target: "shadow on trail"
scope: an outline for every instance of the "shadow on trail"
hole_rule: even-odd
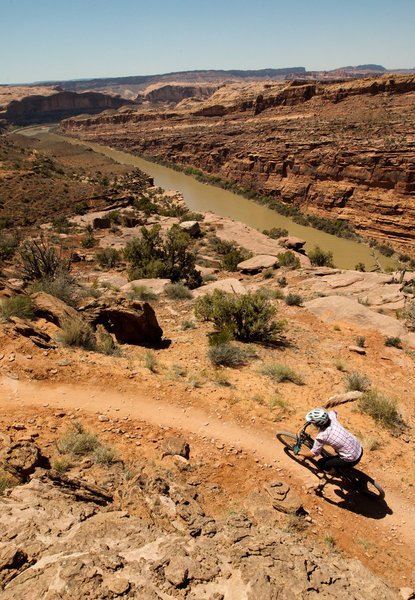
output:
[[[387,515],[393,514],[392,510],[383,498],[373,497],[360,493],[348,482],[338,475],[333,475],[327,474],[318,469],[314,462],[296,456],[288,449],[284,447],[284,452],[293,460],[302,466],[306,468],[320,480],[320,484],[316,487],[315,491],[316,495],[320,497],[326,502],[348,511],[361,515],[365,517],[378,520],[383,518]],[[327,486],[329,492],[335,493],[339,500],[328,497],[324,493]]]

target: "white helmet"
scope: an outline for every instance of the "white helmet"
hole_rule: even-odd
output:
[[[328,413],[325,410],[318,408],[309,412],[306,416],[306,420],[308,423],[312,423],[318,425],[322,425],[326,424],[329,419]]]

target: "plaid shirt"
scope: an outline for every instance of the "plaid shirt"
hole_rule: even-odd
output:
[[[332,447],[343,460],[350,462],[357,460],[360,458],[362,451],[362,447],[358,439],[346,430],[337,420],[337,411],[331,411],[328,413],[330,420],[330,424],[325,430],[321,431],[317,436],[311,451],[315,456],[319,455],[324,445],[328,445]]]

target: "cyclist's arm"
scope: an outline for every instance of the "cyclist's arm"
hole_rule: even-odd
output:
[[[307,448],[302,448],[299,452],[298,454],[307,458],[315,458],[316,455],[309,449]]]
[[[323,447],[323,443],[320,440],[316,439],[313,446],[311,450],[307,448],[302,448],[299,453],[300,455],[305,457],[308,458],[314,458],[320,454]]]

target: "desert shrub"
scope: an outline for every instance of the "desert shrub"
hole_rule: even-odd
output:
[[[376,437],[370,436],[362,436],[361,441],[363,448],[369,450],[369,451],[373,451],[377,449],[381,446],[381,442]]]
[[[187,212],[182,215],[181,214],[180,220],[181,222],[192,221],[196,221],[200,222],[204,220],[204,215],[201,213],[191,212]]]
[[[99,444],[95,448],[92,454],[92,458],[95,463],[102,465],[109,466],[115,462],[116,458],[116,453],[111,447]]]
[[[93,229],[91,225],[87,225],[86,229],[86,233],[85,237],[81,239],[81,245],[83,248],[87,248],[89,249],[94,247],[97,243],[97,241],[95,237],[94,238],[94,233]]]
[[[406,305],[404,311],[403,309],[402,315],[406,321],[406,324],[408,328],[412,330],[415,329],[415,301],[411,301]]]
[[[378,249],[380,253],[387,257],[391,257],[394,253],[394,251],[392,247],[390,245],[386,244],[382,244],[378,246]]]
[[[61,331],[57,337],[58,341],[62,343],[65,346],[69,346],[80,347],[87,350],[96,350],[96,340],[95,335],[90,325],[78,317],[79,318],[70,319],[63,321],[61,325]]]
[[[70,268],[70,263],[62,257],[62,252],[58,253],[54,247],[49,245],[43,240],[33,240],[25,242],[20,250],[20,257],[23,277],[28,280],[35,281],[47,279],[54,280],[59,274],[69,272]]]
[[[308,256],[310,260],[312,265],[317,266],[321,266],[334,267],[333,260],[333,253],[329,251],[325,251],[321,249],[317,244],[313,250],[308,253]]]
[[[145,301],[156,300],[158,297],[156,293],[155,293],[147,287],[143,285],[135,285],[132,289],[128,294],[129,299],[137,299]]]
[[[278,363],[272,363],[263,366],[260,371],[260,373],[269,377],[274,381],[279,382],[289,381],[297,385],[304,385],[304,379],[302,375],[286,365]]]
[[[118,356],[120,353],[120,347],[116,343],[113,338],[109,333],[105,333],[100,335],[96,345],[96,350],[101,353],[110,356]]]
[[[15,295],[5,299],[2,303],[0,308],[2,316],[6,321],[9,321],[11,316],[15,316],[24,319],[33,319],[35,316],[33,308],[33,303],[32,299],[28,296],[19,295]]]
[[[190,236],[177,225],[173,225],[164,241],[160,234],[161,225],[155,225],[150,229],[141,227],[141,235],[128,243],[124,251],[125,256],[130,263],[129,275],[130,279],[147,278],[170,278],[174,283],[184,279],[189,288],[201,286],[202,278],[200,272],[195,269],[196,256],[189,249],[191,242]]]
[[[273,239],[279,239],[279,238],[288,236],[288,230],[284,228],[275,227],[268,230],[263,230],[263,234]]]
[[[263,271],[263,275],[264,279],[270,279],[273,277],[274,273],[274,269],[271,267]]]
[[[69,462],[67,459],[63,457],[62,459],[55,460],[53,464],[53,468],[57,471],[60,472],[64,472],[68,470],[70,465],[69,466]]]
[[[355,268],[356,271],[365,272],[366,270],[365,264],[362,262],[360,262],[356,264],[354,268]]]
[[[283,276],[278,278],[277,277],[277,282],[281,289],[287,286],[287,280],[285,276]]]
[[[398,425],[400,421],[400,417],[398,411],[396,403],[394,400],[385,397],[376,390],[372,390],[367,392],[366,392],[359,402],[358,406],[361,411],[371,416],[375,421],[388,428],[392,429]]]
[[[8,235],[4,234],[0,234],[0,261],[11,259],[14,255],[16,251],[18,244],[18,240],[16,236],[10,234]]]
[[[166,296],[170,299],[176,300],[187,299],[191,299],[193,295],[190,289],[181,283],[172,283],[166,285],[164,289]]]
[[[191,329],[195,329],[196,325],[195,321],[191,320],[183,320],[180,326],[183,331]]]
[[[257,290],[258,293],[262,294],[265,298],[270,299],[282,299],[284,298],[284,294],[280,288],[274,289],[269,288],[265,287],[262,287]]]
[[[228,241],[222,240],[216,236],[212,236],[209,240],[213,250],[215,252],[221,256],[221,268],[232,272],[236,270],[239,263],[251,257],[251,254],[245,249],[241,247],[234,241]]]
[[[235,339],[246,342],[278,343],[282,341],[281,335],[286,322],[272,320],[276,313],[276,308],[270,304],[269,300],[260,293],[250,293],[238,297],[220,290],[215,290],[212,294],[208,294],[196,301],[195,308],[195,313],[198,318],[213,322],[216,330],[220,332],[225,331],[230,331]]]
[[[357,336],[355,339],[356,345],[359,347],[364,348],[365,346],[366,339],[365,336]]]
[[[292,251],[288,250],[286,252],[277,254],[280,266],[289,268],[293,269],[297,269],[300,268],[300,261],[298,257]]]
[[[74,280],[67,271],[62,271],[57,273],[55,277],[53,278],[46,277],[33,283],[30,287],[31,292],[37,292],[42,291],[55,297],[72,306],[76,306],[78,294],[75,288],[75,284]]]
[[[71,454],[76,456],[80,456],[88,454],[93,451],[99,446],[99,442],[97,436],[88,432],[86,432],[82,431],[69,431],[65,433],[57,443],[57,448],[61,454]]]
[[[145,368],[149,369],[151,372],[156,373],[158,369],[158,361],[156,356],[153,352],[149,350],[144,356],[144,364]]]
[[[52,218],[51,222],[53,227],[57,233],[68,233],[70,229],[71,226],[69,221],[66,216],[62,215],[59,215],[59,216]]]
[[[82,201],[77,203],[74,205],[74,213],[77,215],[83,215],[87,212],[88,208],[86,201]]]
[[[212,281],[217,281],[217,276],[212,273],[208,273],[202,276],[203,283],[214,282]]]
[[[241,348],[237,346],[227,343],[223,343],[225,344],[213,345],[208,349],[207,355],[214,366],[223,366],[235,368],[242,366],[248,362],[253,356],[252,352],[248,349]]]
[[[401,349],[402,347],[402,342],[400,338],[399,337],[395,337],[391,336],[390,337],[386,337],[385,342],[385,346],[394,347]]]
[[[121,259],[121,252],[113,248],[106,248],[97,252],[95,256],[98,263],[100,267],[109,269],[113,268],[118,265]]]
[[[340,359],[339,359],[335,361],[334,365],[336,369],[342,372],[346,372],[347,371],[347,367],[345,362]]]
[[[366,376],[356,371],[351,372],[346,374],[345,378],[344,378],[346,386],[346,391],[359,391],[364,392],[368,390],[371,384],[370,379]]]
[[[301,295],[292,293],[290,292],[285,298],[285,303],[289,306],[301,306],[303,302]]]

